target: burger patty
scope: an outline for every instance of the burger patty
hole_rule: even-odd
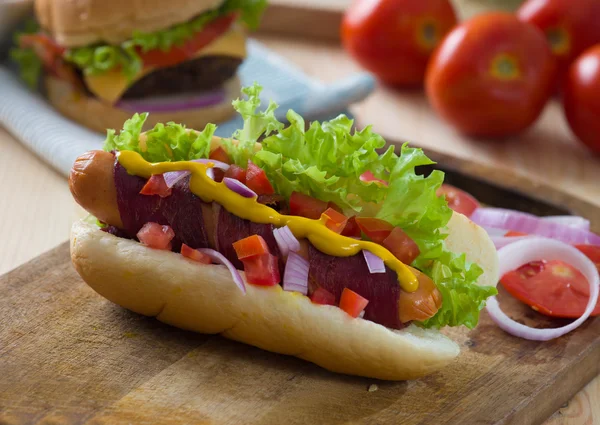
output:
[[[220,87],[228,80],[233,77],[242,62],[242,58],[237,58],[225,56],[207,56],[180,63],[175,66],[157,69],[134,83],[123,95],[122,99],[137,99],[145,97],[178,94],[193,91],[204,91]]]

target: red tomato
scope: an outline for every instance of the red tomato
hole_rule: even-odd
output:
[[[342,232],[343,237],[344,236],[361,238],[361,231],[356,221],[356,216],[353,216],[349,218],[347,223]]]
[[[453,211],[458,212],[468,217],[480,206],[479,202],[472,196],[468,193],[449,184],[444,184],[438,189],[437,194],[439,196],[445,196],[449,206]]]
[[[313,292],[310,296],[311,301],[316,304],[327,305],[335,305],[335,296],[325,289],[320,287]]]
[[[349,219],[344,215],[332,208],[328,208],[322,215],[326,218],[326,226],[331,230],[339,234],[344,230]]]
[[[243,260],[252,257],[269,253],[269,249],[264,239],[259,235],[253,235],[237,241],[233,243],[233,247],[236,252],[238,259]]]
[[[205,264],[211,264],[212,262],[211,258],[207,255],[197,250],[192,248],[185,244],[182,244],[181,250],[181,254],[185,257],[197,262]]]
[[[558,260],[545,263],[540,261],[528,264],[514,271],[509,272],[501,278],[501,282],[505,289],[514,297],[541,313],[553,317],[576,318],[582,315],[589,298],[589,286],[584,276],[579,271],[568,264]],[[600,302],[591,315],[600,315]]]
[[[194,35],[194,37],[187,41],[181,46],[176,45],[166,52],[160,49],[156,49],[144,52],[138,47],[138,53],[143,62],[144,66],[154,66],[163,67],[172,66],[185,61],[192,57],[194,54],[209,44],[227,31],[236,19],[236,14],[230,14],[216,19],[208,24],[199,32]]]
[[[223,177],[228,177],[236,179],[241,182],[245,184],[246,182],[246,170],[234,164],[232,164],[225,173]]]
[[[268,253],[260,255],[258,255],[246,258],[242,260],[247,281],[252,284],[263,286],[272,286],[277,285],[280,281],[280,274],[278,264],[278,258]]]
[[[231,160],[228,154],[225,149],[221,146],[219,146],[219,147],[210,153],[209,158],[214,160],[223,162],[227,164],[231,164]]]
[[[558,64],[557,80],[561,82],[566,73],[569,66],[583,51],[595,44],[600,42],[600,2],[596,0],[528,0],[517,10],[517,18],[534,25],[543,31],[550,45]]]
[[[394,226],[387,222],[387,221],[375,218],[357,217],[356,221],[362,233],[364,233],[367,237],[367,238],[376,243],[382,244],[384,240],[388,237],[394,228]]]
[[[172,250],[171,242],[175,235],[173,229],[167,225],[163,225],[153,222],[148,222],[140,229],[136,236],[142,244],[151,248],[167,250]]]
[[[367,305],[369,301],[355,292],[345,287],[341,296],[339,307],[353,318],[357,318]]]
[[[373,182],[386,186],[388,185],[388,182],[384,180],[376,178],[371,171],[368,170],[364,172],[364,173],[360,175],[359,179],[364,182],[368,183]]]
[[[274,190],[265,173],[262,169],[250,161],[248,161],[248,167],[246,173],[246,185],[251,189],[258,195],[266,195],[273,194]]]
[[[417,244],[399,227],[395,227],[387,237],[383,240],[382,245],[386,248],[398,259],[405,264],[410,264],[420,255],[420,250]]]
[[[575,247],[587,256],[596,266],[600,273],[600,247],[592,245],[575,245]]]
[[[300,216],[312,219],[319,219],[321,215],[328,207],[328,203],[298,192],[292,192],[290,199],[290,215]]]
[[[600,153],[600,44],[585,51],[571,66],[565,79],[563,94],[563,108],[571,129],[579,139],[589,148],[596,153]]]
[[[172,191],[168,188],[166,183],[162,174],[158,174],[151,176],[141,190],[139,194],[148,195],[157,195],[162,198],[170,196]]]
[[[536,28],[507,13],[490,13],[477,16],[456,27],[444,40],[434,54],[428,66],[426,78],[426,90],[430,103],[439,114],[460,131],[472,136],[503,137],[521,132],[535,121],[552,93],[555,70],[555,62],[550,49],[542,33]]]
[[[344,47],[361,65],[378,76],[384,82],[396,85],[422,85],[428,60],[434,49],[446,34],[457,22],[456,15],[449,0],[355,0],[344,16],[341,28],[341,36]]]
[[[503,236],[508,237],[515,237],[526,236],[529,234],[525,233],[516,231],[509,231]]]

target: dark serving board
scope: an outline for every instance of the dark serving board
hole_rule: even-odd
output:
[[[456,362],[436,374],[412,382],[387,382],[333,374],[302,360],[266,352],[216,336],[200,335],[182,331],[125,310],[105,300],[88,288],[71,267],[67,242],[0,278],[0,424],[263,424],[348,424],[537,424],[543,421],[600,372],[600,319],[590,320],[575,332],[552,342],[539,343],[513,338],[496,327],[484,312],[476,330],[456,329],[444,331],[461,345],[463,351]],[[598,209],[564,194],[494,169],[428,152],[448,170],[448,181],[475,194],[486,203],[543,214],[583,213],[598,223]],[[541,326],[558,326],[564,322],[546,319],[501,293],[502,306],[514,317]],[[508,189],[473,176],[479,174],[513,187]],[[528,191],[550,201],[543,202],[524,193]]]

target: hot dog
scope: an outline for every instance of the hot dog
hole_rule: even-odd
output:
[[[119,305],[179,327],[205,333],[216,333],[275,352],[296,355],[333,371],[385,379],[410,379],[435,371],[458,355],[458,346],[436,330],[439,326],[460,324],[452,291],[462,291],[461,284],[477,297],[492,293],[497,277],[497,260],[494,247],[484,231],[460,214],[453,214],[435,194],[424,204],[426,221],[401,228],[376,216],[387,217],[388,204],[398,194],[394,188],[399,178],[392,163],[387,187],[382,183],[349,183],[356,193],[339,196],[340,182],[323,200],[311,197],[329,183],[299,195],[289,194],[282,168],[274,174],[269,164],[277,150],[270,145],[286,137],[286,130],[279,129],[276,136],[263,142],[265,157],[257,152],[254,144],[263,131],[244,141],[249,132],[238,131],[239,143],[212,137],[211,131],[195,132],[170,124],[143,134],[109,136],[105,150],[86,153],[76,160],[69,181],[75,200],[106,226],[102,229],[86,221],[73,225],[71,249],[74,266],[87,283],[100,294]],[[361,205],[350,203],[360,196],[371,199],[367,189],[387,194],[381,204]],[[446,216],[447,238],[434,228],[430,236],[423,230],[438,216]],[[409,176],[414,185],[429,184],[438,175],[426,179]],[[423,153],[403,151],[398,163]],[[460,309],[474,308],[471,301],[462,296]],[[130,130],[137,119],[143,124],[144,117],[136,116],[126,127]],[[214,173],[215,165],[227,170],[222,176]],[[302,189],[302,182],[294,180],[294,189]],[[426,195],[424,186],[413,195]],[[475,260],[484,272],[478,277]],[[347,220],[357,210],[352,226]],[[266,195],[271,205],[260,204]],[[208,265],[202,255],[212,255]],[[177,153],[185,145],[190,152]],[[464,258],[450,252],[465,252]],[[210,157],[194,162],[184,160]]]

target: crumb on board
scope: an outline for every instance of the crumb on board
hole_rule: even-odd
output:
[[[368,392],[374,392],[378,390],[378,386],[375,384],[371,384],[368,388]]]

